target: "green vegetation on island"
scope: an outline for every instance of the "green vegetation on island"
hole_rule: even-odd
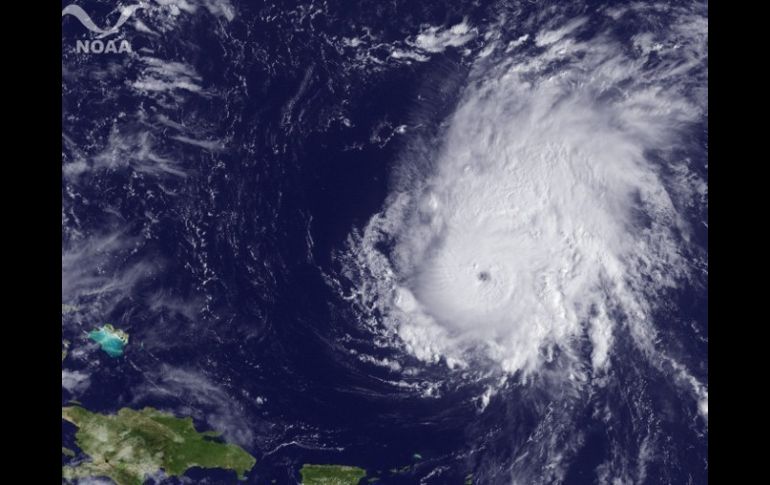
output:
[[[255,458],[238,446],[219,442],[211,439],[211,434],[198,433],[195,428],[191,417],[179,418],[149,407],[139,410],[124,408],[113,415],[93,413],[79,406],[62,407],[62,418],[78,427],[76,443],[91,460],[75,466],[65,466],[62,470],[63,478],[67,480],[89,477],[108,477],[119,485],[142,485],[146,476],[162,469],[167,476],[180,476],[192,467],[229,469],[235,471],[239,479],[244,479],[246,474],[256,463]]]
[[[102,350],[106,352],[111,357],[120,357],[123,353],[124,347],[128,344],[129,336],[127,333],[119,329],[117,329],[110,324],[106,324],[99,329],[95,329],[88,334],[89,338],[100,344]]]
[[[300,471],[303,485],[358,485],[361,480],[366,476],[366,471],[360,468],[351,466],[331,465],[324,465],[304,464]]]
[[[77,454],[74,451],[66,447],[62,447],[62,454],[69,457],[73,457]]]

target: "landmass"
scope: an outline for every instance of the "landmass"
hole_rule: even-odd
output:
[[[73,457],[77,454],[74,451],[66,447],[62,447],[62,454],[69,457]]]
[[[361,480],[366,476],[366,471],[358,467],[337,465],[324,465],[304,464],[300,471],[302,479],[302,485],[358,485]]]
[[[100,344],[102,350],[106,352],[111,357],[118,357],[122,355],[125,347],[128,343],[129,335],[125,332],[112,326],[111,324],[106,324],[99,329],[95,329],[88,334],[88,337]]]
[[[408,464],[410,465],[405,465],[401,467],[395,468],[390,469],[389,472],[393,474],[402,474],[410,472],[412,470],[413,464]],[[422,460],[422,455],[418,453],[414,453],[412,456],[413,460],[417,461],[418,460]]]
[[[238,446],[211,440],[211,433],[199,433],[195,428],[191,417],[179,418],[149,407],[139,410],[124,408],[113,415],[93,413],[80,406],[62,407],[62,418],[78,427],[75,437],[77,445],[92,460],[75,466],[64,466],[61,474],[67,480],[89,477],[108,477],[119,485],[142,485],[146,476],[162,469],[167,476],[180,476],[192,467],[229,469],[234,471],[239,479],[245,479],[245,475],[256,463],[255,458]]]

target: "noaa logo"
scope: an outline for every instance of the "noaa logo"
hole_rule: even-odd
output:
[[[96,54],[109,53],[128,53],[132,52],[131,44],[126,40],[102,40],[117,33],[122,25],[126,23],[137,10],[145,8],[144,5],[140,4],[119,7],[120,17],[114,25],[105,29],[99,28],[86,11],[78,5],[70,4],[62,10],[62,18],[68,15],[75,17],[87,29],[94,34],[93,39],[77,40],[75,50],[79,53],[92,53]]]

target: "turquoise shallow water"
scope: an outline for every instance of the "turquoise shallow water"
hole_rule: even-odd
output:
[[[90,339],[95,341],[100,344],[101,348],[111,357],[118,357],[122,355],[125,347],[125,342],[113,332],[103,326],[101,329],[91,331],[88,335]]]

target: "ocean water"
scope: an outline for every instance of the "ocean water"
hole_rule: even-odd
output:
[[[193,418],[198,430],[217,430],[258,458],[246,483],[298,483],[302,463],[336,463],[363,467],[384,484],[462,484],[470,474],[475,484],[708,483],[708,225],[707,4],[699,2],[461,2],[447,1],[278,2],[165,0],[148,2],[115,35],[132,43],[132,55],[84,55],[72,51],[73,42],[90,35],[73,17],[63,18],[62,335],[71,342],[63,367],[63,403],[75,398],[94,412],[149,405]],[[119,16],[112,1],[78,1],[99,26],[113,25]],[[187,475],[192,482],[226,483],[227,473],[195,469]],[[91,330],[106,320],[131,334],[131,348],[105,329]],[[74,447],[71,427],[65,427],[64,446]],[[181,483],[158,476],[156,483]]]

